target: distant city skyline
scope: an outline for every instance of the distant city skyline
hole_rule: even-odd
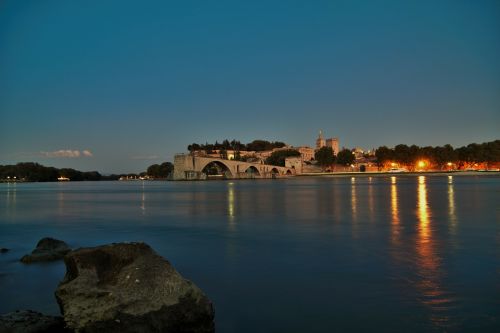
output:
[[[177,3],[156,0],[139,5],[136,1],[83,2],[6,0],[0,6],[0,164],[34,161],[45,165],[106,173],[141,172],[150,164],[172,161],[175,153],[186,152],[188,144],[237,139],[244,143],[259,139],[285,142],[289,145],[314,147],[320,128],[326,138],[339,137],[340,146],[372,148],[402,144],[425,146],[450,144],[455,147],[499,139],[500,128],[500,1],[422,1],[411,3],[393,0],[375,1],[253,1],[249,3],[192,1]]]

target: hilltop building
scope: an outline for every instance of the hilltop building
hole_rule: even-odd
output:
[[[309,161],[314,160],[314,155],[315,151],[313,148],[306,146],[301,146],[299,147],[293,147],[293,149],[297,150],[301,155],[302,162],[303,161]]]
[[[320,130],[319,133],[319,135],[316,141],[316,149],[319,149],[325,146],[326,146],[326,141],[323,137],[322,130]]]
[[[321,130],[320,129],[319,134],[319,135],[316,141],[316,148],[317,150],[323,147],[330,147],[334,151],[335,155],[337,155],[339,151],[339,142],[338,138],[332,138],[324,139],[323,135]]]
[[[326,140],[326,146],[332,148],[333,151],[336,156],[339,152],[339,142],[338,138],[330,138]]]

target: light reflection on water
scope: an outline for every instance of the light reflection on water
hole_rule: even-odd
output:
[[[142,182],[142,188],[141,199],[141,203],[140,208],[141,206],[142,215],[145,215],[146,205],[146,199],[145,184],[143,180]]]
[[[418,201],[417,205],[418,209],[417,214],[419,223],[418,228],[418,238],[416,243],[418,278],[416,285],[420,292],[420,301],[430,310],[430,320],[438,327],[445,329],[450,327],[453,323],[450,317],[449,310],[456,305],[452,295],[444,289],[442,279],[445,274],[442,264],[442,259],[441,255],[437,250],[437,245],[433,235],[435,229],[432,224],[436,222],[432,217],[431,210],[429,205],[427,185],[425,176],[419,176],[418,181]]]
[[[457,220],[455,205],[455,195],[454,190],[453,177],[452,176],[448,176],[448,212],[450,223],[450,233],[454,236],[456,232]]]
[[[351,205],[352,215],[353,221],[356,221],[357,217],[357,201],[358,199],[356,193],[356,180],[353,176],[351,179]]]
[[[398,206],[398,194],[396,181],[396,177],[391,177],[391,208],[392,226],[391,231],[392,229],[392,242],[396,244],[399,243],[400,235],[400,224]]]
[[[48,278],[42,266],[23,267],[14,259],[29,251],[40,237],[49,236],[62,238],[79,247],[132,239],[146,241],[175,264],[180,271],[203,288],[216,303],[218,332],[296,331],[328,331],[332,326],[341,331],[367,331],[377,324],[389,331],[467,331],[479,327],[494,328],[499,319],[499,265],[490,257],[499,247],[496,210],[499,178],[475,178],[452,176],[424,176],[414,177],[397,175],[389,177],[312,178],[268,181],[230,181],[165,183],[161,182],[34,184],[0,184],[0,246],[13,247],[12,251],[0,257],[0,298],[9,300],[0,304],[0,313],[35,303],[34,309],[57,309],[51,290],[58,282],[55,276],[63,274],[61,266],[53,266]],[[268,323],[268,331],[248,318],[260,318]],[[39,275],[36,287],[26,276]],[[48,290],[44,295],[33,290]]]
[[[6,210],[7,215],[11,217],[15,217],[16,209],[16,205],[17,187],[17,183],[7,183],[6,186],[7,187],[6,192]]]
[[[227,190],[228,188],[227,197],[227,213],[229,224],[232,225],[234,224],[235,210],[235,202],[234,183],[229,181],[228,185]]]

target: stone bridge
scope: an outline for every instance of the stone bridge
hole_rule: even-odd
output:
[[[232,160],[228,160],[217,158],[195,156],[188,154],[177,154],[174,159],[174,171],[173,180],[200,180],[210,178],[241,179],[248,178],[272,178],[295,175],[295,169],[270,165],[255,163],[251,163]],[[215,166],[220,170],[222,170],[222,174],[209,176],[208,170],[211,166]]]

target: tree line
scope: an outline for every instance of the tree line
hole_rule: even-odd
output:
[[[331,147],[326,147],[326,146],[319,149],[315,152],[315,159],[319,165],[325,167],[336,163],[337,164],[346,166],[347,165],[351,165],[355,160],[355,156],[351,151],[347,149],[343,149],[336,155]]]
[[[166,179],[173,171],[173,164],[169,162],[165,162],[160,164],[154,164],[148,167],[146,171],[139,174],[132,173],[126,174],[120,174],[102,175],[96,171],[84,172],[70,168],[61,168],[49,167],[33,162],[24,162],[13,165],[0,165],[0,181],[14,181],[37,182],[49,182],[58,181],[58,177],[65,177],[72,181],[89,181],[112,180],[118,180],[123,177],[126,178],[138,178],[142,176],[147,176],[151,178],[157,178]]]
[[[44,182],[57,181],[59,177],[66,177],[73,181],[81,181],[88,180],[92,181],[99,180],[103,180],[104,177],[97,171],[84,172],[69,168],[64,168],[60,169],[53,167],[47,167],[37,163],[31,162],[22,162],[15,165],[0,165],[0,180],[14,180],[33,182]]]
[[[209,154],[213,153],[215,151],[225,151],[229,150],[238,151],[254,151],[258,152],[271,150],[275,148],[281,148],[287,145],[283,142],[278,141],[272,142],[265,140],[253,140],[252,142],[245,144],[233,139],[232,141],[225,139],[220,144],[217,140],[214,144],[207,143],[203,144],[194,143],[190,144],[187,148],[189,152],[200,151],[204,151]]]
[[[448,144],[441,146],[432,147],[432,146],[421,147],[414,145],[409,146],[402,144],[397,145],[393,148],[389,148],[385,146],[380,147],[376,150],[375,154],[378,166],[381,167],[388,163],[393,162],[411,167],[415,165],[420,160],[426,160],[440,168],[442,168],[449,163],[453,163],[459,168],[475,163],[487,163],[500,162],[500,139],[493,141],[479,144],[473,143],[456,149]]]

